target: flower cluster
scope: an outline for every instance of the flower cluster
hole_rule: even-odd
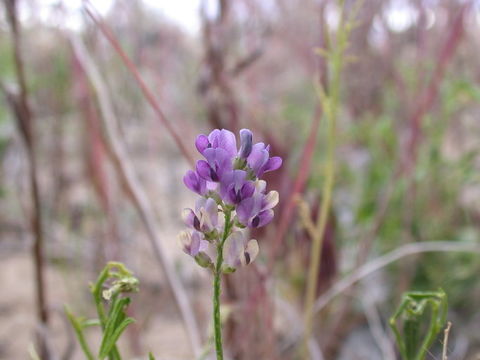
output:
[[[179,236],[184,252],[194,257],[201,266],[212,267],[218,256],[222,256],[223,265],[222,271],[226,272],[234,270],[241,265],[247,265],[255,259],[259,250],[257,240],[247,240],[244,228],[260,228],[270,222],[274,215],[273,209],[278,202],[278,192],[274,191],[267,192],[266,182],[260,178],[264,173],[278,169],[282,163],[281,157],[270,157],[269,146],[262,143],[253,144],[251,131],[247,129],[240,130],[240,146],[238,150],[235,136],[231,131],[214,129],[209,135],[198,135],[195,146],[204,159],[197,162],[195,171],[188,171],[183,180],[188,188],[201,196],[197,201],[194,209],[184,209],[182,218],[190,230],[182,232]]]

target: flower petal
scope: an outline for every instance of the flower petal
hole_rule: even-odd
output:
[[[197,231],[193,231],[191,235],[190,253],[188,253],[192,256],[197,256],[200,251],[202,244],[202,238],[203,236]]]
[[[241,263],[240,257],[244,250],[244,236],[241,231],[234,232],[226,239],[224,247],[224,254],[225,262],[229,267],[234,268],[238,267]]]
[[[268,194],[263,197],[262,202],[262,210],[272,209],[274,207],[278,204],[279,200],[279,193],[276,191],[270,191]]]
[[[184,177],[183,180],[186,187],[200,195],[204,195],[206,191],[206,184],[205,180],[200,177],[197,173],[191,170],[189,170]]]
[[[194,228],[198,230],[200,225],[199,221],[197,217],[192,209],[187,208],[182,211],[182,219],[187,226],[191,228]]]
[[[245,199],[239,203],[236,209],[238,219],[243,225],[247,225],[249,221],[250,218],[254,215],[255,199],[252,197]]]
[[[208,148],[210,144],[206,135],[201,134],[196,138],[195,145],[199,153],[203,154],[204,150]]]
[[[244,266],[249,264],[255,260],[259,252],[259,248],[257,240],[253,239],[249,241],[248,242],[241,257],[241,262]]]
[[[249,222],[249,226],[253,228],[256,228],[261,227],[267,224],[273,219],[274,215],[274,211],[270,209],[261,212],[257,215],[252,218]]]
[[[281,167],[282,163],[282,159],[280,157],[276,156],[274,157],[272,157],[267,161],[263,170],[264,173],[276,170]]]
[[[238,155],[240,158],[245,159],[249,156],[252,151],[252,139],[253,137],[252,132],[248,129],[241,129],[240,132],[240,149]]]
[[[257,177],[261,176],[263,172],[263,168],[267,161],[268,161],[269,155],[268,151],[265,148],[265,143],[258,143],[253,145],[252,150],[250,154],[247,159],[247,163],[254,172]]]
[[[253,181],[249,181],[245,182],[241,189],[241,197],[244,199],[250,197],[254,194],[255,190],[255,185]]]
[[[208,139],[213,148],[220,148],[226,151],[231,159],[236,156],[237,152],[235,135],[231,131],[224,129],[220,130],[216,129],[209,134]]]
[[[212,175],[211,172],[212,170],[208,162],[204,160],[199,160],[196,165],[196,170],[198,174],[202,179],[210,181],[213,181],[211,175]]]
[[[178,234],[177,239],[180,245],[180,246],[185,253],[190,254],[191,237],[190,232],[186,231],[183,231]]]
[[[206,231],[211,231],[217,226],[218,222],[218,206],[216,202],[212,198],[208,198],[205,203],[204,207],[200,209],[201,214],[200,227]]]

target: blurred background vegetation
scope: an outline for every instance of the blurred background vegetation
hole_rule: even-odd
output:
[[[341,10],[334,0],[268,0],[156,2],[136,0],[89,1],[18,0],[15,8],[20,33],[13,34],[6,11],[12,0],[4,0],[0,21],[0,77],[3,95],[0,99],[0,279],[3,291],[0,300],[0,359],[25,359],[37,333],[46,338],[52,353],[64,359],[81,359],[61,306],[67,302],[78,313],[93,314],[86,285],[110,259],[122,261],[139,276],[141,290],[130,310],[137,320],[121,344],[130,356],[140,358],[152,350],[159,359],[192,359],[193,353],[164,272],[159,270],[142,217],[112,153],[109,125],[123,149],[139,186],[153,206],[148,211],[155,224],[155,232],[188,295],[204,342],[210,333],[210,277],[183,255],[175,239],[182,226],[179,214],[194,198],[180,182],[193,154],[195,135],[216,128],[253,129],[256,141],[271,143],[272,154],[284,157],[284,167],[268,179],[271,188],[281,193],[274,226],[252,235],[259,240],[261,255],[254,267],[239,271],[225,281],[224,301],[230,311],[226,321],[227,348],[233,359],[294,359],[298,341],[311,241],[298,216],[298,201],[309,206],[312,218],[318,213],[325,160],[326,129],[314,84],[327,83],[331,70],[314,49],[333,47]],[[408,244],[438,241],[477,244],[477,251],[415,253],[380,269],[329,302],[315,317],[315,340],[325,359],[385,359],[392,356],[392,335],[385,324],[406,290],[445,290],[449,299],[449,318],[453,323],[449,359],[480,359],[480,258],[478,253],[480,210],[480,2],[472,0],[365,0],[361,2],[346,0],[345,11],[356,18],[343,68],[337,129],[336,179],[318,276],[318,297],[328,291],[334,283],[376,258]],[[18,107],[23,95],[28,102],[39,206],[32,206],[31,186],[32,168]],[[44,275],[46,320],[36,315],[38,306],[38,270]],[[15,52],[17,46],[23,59],[27,93],[22,95]],[[38,228],[43,234],[41,267],[31,250],[38,240]],[[164,123],[168,122],[187,150],[182,152]],[[95,67],[101,79],[93,79],[86,61]],[[30,218],[39,217],[42,226],[32,228]],[[99,80],[106,90],[102,94],[95,82]],[[104,110],[106,101],[111,107],[110,114]],[[431,358],[440,358],[433,348]]]

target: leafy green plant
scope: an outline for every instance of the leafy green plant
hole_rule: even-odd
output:
[[[74,316],[68,307],[65,308],[67,316],[74,329],[76,336],[85,355],[88,360],[93,360],[98,359],[102,360],[108,357],[109,360],[121,360],[121,356],[117,347],[117,343],[120,337],[127,327],[136,320],[127,316],[125,311],[132,300],[124,294],[138,292],[139,281],[122,263],[116,262],[109,262],[101,272],[96,282],[91,285],[91,291],[98,315],[98,319],[89,319]],[[100,326],[102,330],[102,339],[96,357],[87,342],[85,337],[84,330],[93,326]],[[149,354],[149,359],[154,360],[153,354]]]
[[[429,348],[431,347],[435,339],[446,323],[447,305],[447,297],[444,291],[441,289],[435,292],[408,292],[403,295],[402,301],[394,314],[390,319],[390,325],[394,333],[401,355],[404,360],[424,360]]]

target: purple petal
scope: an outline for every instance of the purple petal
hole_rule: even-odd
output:
[[[269,155],[268,151],[265,148],[265,143],[257,143],[252,147],[252,151],[247,159],[247,162],[249,166],[254,172],[257,176],[257,177],[261,176],[263,167],[267,163]]]
[[[241,191],[244,185],[247,174],[244,170],[234,170],[228,174],[227,179],[229,183],[224,185],[227,191],[225,193],[225,197],[228,202],[232,204],[237,204],[243,199],[242,196]]]
[[[225,200],[230,189],[233,185],[233,171],[231,172],[224,173],[224,174],[220,182],[220,196]]]
[[[211,132],[208,138],[213,148],[220,148],[225,150],[231,159],[236,156],[237,152],[235,135],[230,131],[224,129],[220,130],[216,129]]]
[[[274,215],[274,214],[273,210],[269,209],[261,212],[250,220],[249,225],[249,227],[256,228],[261,227],[267,224],[273,219]]]
[[[199,153],[203,154],[204,150],[208,148],[210,144],[206,135],[200,134],[196,139],[195,143],[196,147],[199,152]]]
[[[198,229],[199,225],[199,221],[195,214],[193,210],[186,208],[188,209],[184,209],[182,213],[182,218],[185,224],[186,225],[191,228],[195,228]]]
[[[202,243],[201,244],[202,237],[200,233],[196,231],[193,231],[191,235],[190,254],[192,256],[196,256],[200,251]]]
[[[233,184],[231,184],[225,196],[225,201],[230,204],[236,204],[240,202],[241,201],[240,194],[235,191],[235,188]]]
[[[282,163],[282,159],[280,157],[276,156],[270,158],[265,165],[264,169],[262,170],[265,172],[267,172],[276,170],[281,167]]]
[[[243,159],[246,159],[250,154],[252,150],[252,140],[253,136],[251,131],[248,129],[244,129],[240,130],[240,144],[239,157]]]
[[[207,180],[218,182],[225,174],[232,170],[232,162],[230,157],[226,151],[221,148],[209,148],[204,151],[204,155],[207,160],[208,164],[210,168]],[[207,175],[205,168],[204,170],[204,175]]]
[[[255,185],[253,181],[246,181],[242,187],[241,191],[241,195],[242,199],[248,198],[252,196],[253,196],[255,189]]]
[[[218,129],[213,129],[208,136],[208,140],[211,145],[211,147],[217,148],[218,146],[218,138],[220,135],[220,130]]]
[[[206,190],[209,191],[217,191],[218,184],[214,182],[211,181],[207,181],[206,184]]]
[[[254,211],[255,199],[251,197],[240,202],[236,209],[238,219],[242,224],[247,225],[249,221],[250,217],[254,216]]]
[[[200,195],[204,195],[206,191],[206,184],[205,180],[199,177],[197,173],[191,170],[189,170],[184,177],[183,180],[186,187]]]
[[[205,180],[212,181],[213,181],[212,176],[211,178],[212,173],[212,170],[208,162],[204,160],[199,160],[196,165],[196,170],[199,176]]]
[[[247,175],[246,171],[240,170],[235,170],[231,173],[233,173],[233,179],[232,179],[236,189],[240,189],[243,184],[245,180]]]

